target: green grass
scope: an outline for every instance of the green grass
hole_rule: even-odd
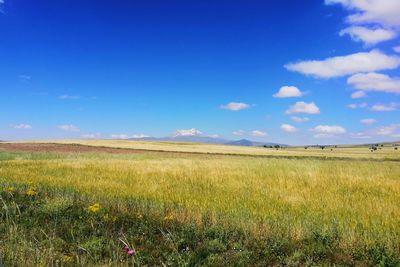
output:
[[[185,266],[204,265],[210,266],[233,265],[251,266],[280,265],[300,266],[318,264],[398,266],[400,260],[400,163],[388,161],[332,160],[324,158],[264,158],[235,156],[165,153],[150,152],[131,155],[91,154],[21,153],[0,152],[0,178],[2,207],[0,217],[0,254],[8,265],[49,265],[53,264],[112,265],[120,264]],[[122,249],[119,238],[123,238],[136,248],[137,255],[129,258]],[[94,203],[101,203],[100,212],[91,213],[86,209]],[[39,195],[29,196],[25,193],[32,188]]]

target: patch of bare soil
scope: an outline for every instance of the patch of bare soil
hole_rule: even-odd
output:
[[[6,151],[23,152],[50,152],[73,153],[100,153],[123,154],[130,154],[143,153],[144,151],[132,149],[115,148],[105,147],[99,147],[82,145],[74,144],[63,144],[41,143],[43,144],[37,143],[0,143],[0,150]]]

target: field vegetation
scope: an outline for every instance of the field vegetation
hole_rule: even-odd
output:
[[[135,153],[91,152],[23,152],[0,147],[0,262],[8,266],[33,266],[38,265],[69,266],[84,265],[187,266],[254,266],[277,265],[295,266],[314,265],[363,265],[398,266],[400,262],[400,169],[398,152],[389,147],[373,153],[366,148],[336,148],[341,152],[308,150],[297,148],[282,150],[251,148],[223,148],[219,146],[192,144],[138,144],[127,141],[81,141],[78,143],[112,147],[144,149]],[[171,145],[173,151],[222,153],[218,154],[159,152],[147,150],[162,150]],[[277,155],[281,157],[252,157],[253,150],[255,155]]]

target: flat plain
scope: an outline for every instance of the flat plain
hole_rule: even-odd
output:
[[[366,146],[353,147],[347,146],[321,148],[262,148],[170,142],[148,142],[112,140],[70,140],[66,141],[40,141],[25,143],[0,143],[1,226],[0,231],[0,261],[21,265],[95,265],[180,266],[238,266],[370,265],[397,266],[400,262],[400,151],[394,149],[393,144],[387,144],[373,152]],[[126,254],[125,246],[134,253]]]

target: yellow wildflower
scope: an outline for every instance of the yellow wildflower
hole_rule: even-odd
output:
[[[64,255],[62,259],[63,262],[72,262],[73,258],[72,256]]]
[[[11,193],[15,192],[15,188],[13,187],[9,187],[5,190],[7,190],[7,192]]]
[[[164,220],[169,221],[173,220],[174,218],[175,217],[171,214],[167,214],[164,218]]]
[[[138,219],[142,219],[143,217],[144,216],[140,213],[137,213],[137,217]]]
[[[88,211],[94,213],[100,212],[99,211],[101,207],[99,203],[96,203],[88,207]]]
[[[33,189],[29,189],[26,193],[27,196],[36,196],[38,193]]]

